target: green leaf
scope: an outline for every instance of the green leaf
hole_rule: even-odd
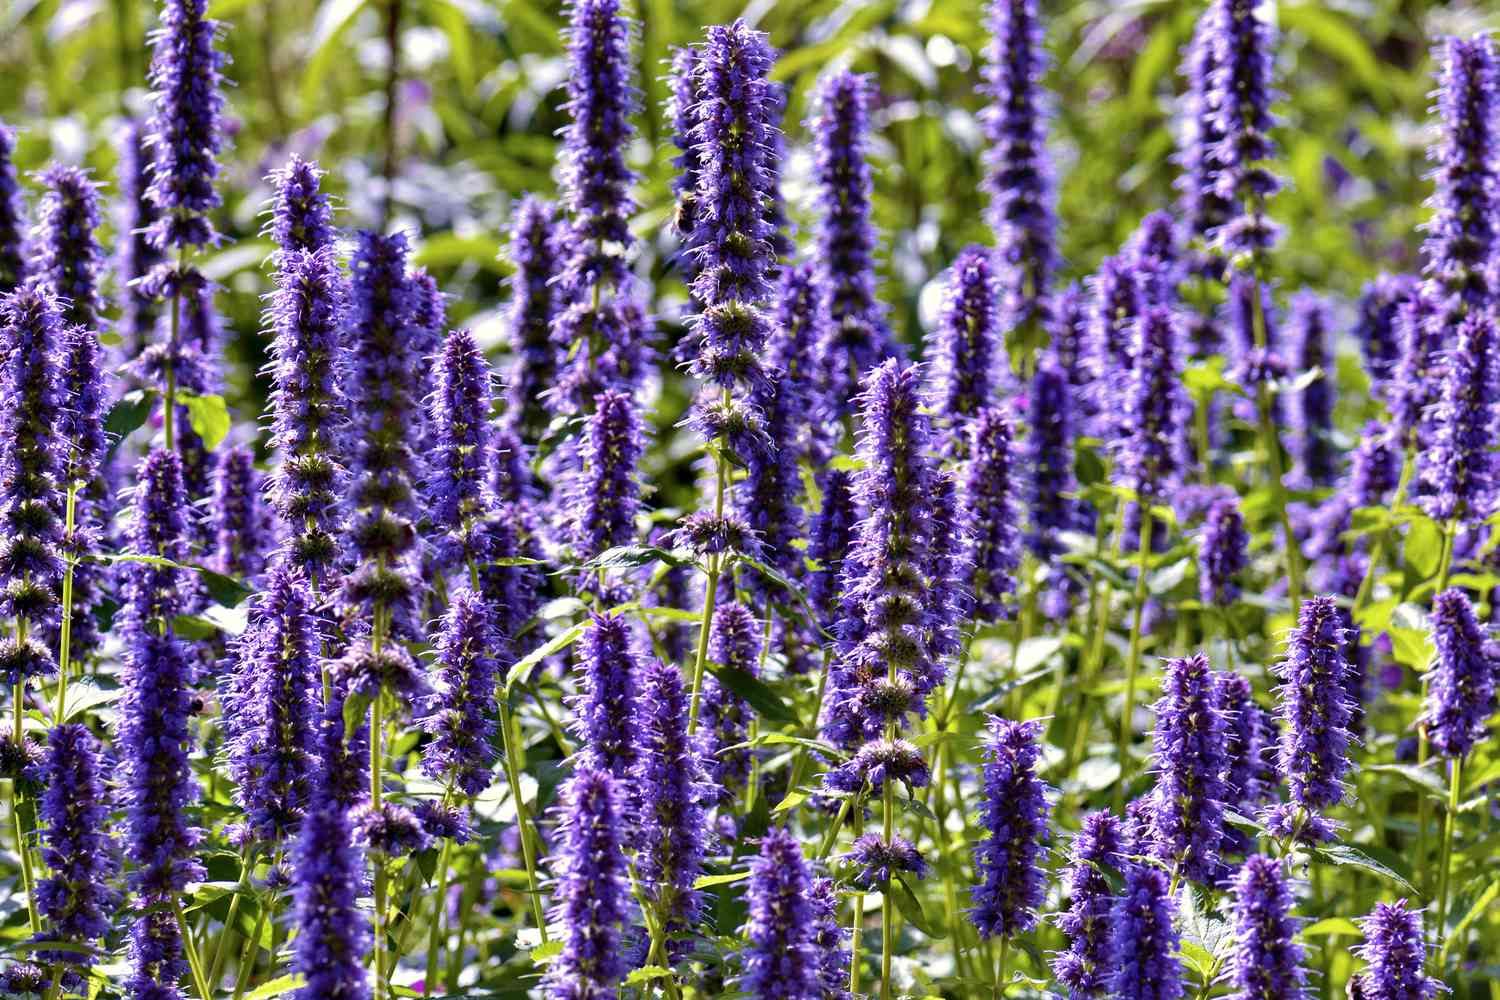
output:
[[[563,942],[559,940],[552,940],[531,950],[530,957],[533,963],[540,966],[548,964],[551,960],[560,955],[563,949]]]
[[[1339,844],[1330,846],[1313,848],[1312,855],[1341,867],[1351,867],[1368,872],[1388,881],[1415,897],[1421,896],[1420,892],[1402,875],[1352,845]]]
[[[340,41],[342,35],[359,11],[365,6],[366,0],[324,0],[318,9],[310,29],[311,40],[308,46],[308,55],[301,83],[300,99],[305,109],[318,108],[320,95],[324,93],[324,78],[337,59],[347,58],[347,49]]]
[[[343,742],[347,745],[353,734],[357,732],[361,724],[367,715],[373,699],[371,695],[362,693],[354,693],[345,698],[342,712],[344,728]]]
[[[1064,641],[1061,637],[1038,637],[1029,638],[1022,642],[1016,654],[1015,671],[1019,674],[1027,674],[1039,668],[1062,648]]]
[[[675,568],[693,566],[692,560],[670,550],[651,546],[629,545],[612,547],[584,564],[584,569],[591,572],[608,569],[634,569],[659,561]]]
[[[1441,954],[1446,956],[1453,943],[1462,939],[1467,928],[1489,910],[1491,905],[1500,894],[1500,881],[1492,881],[1486,890],[1478,896],[1464,916],[1446,935]]]
[[[154,394],[145,390],[133,390],[123,396],[111,406],[104,423],[105,430],[116,438],[116,443],[145,424],[151,413],[154,403]]]
[[[177,399],[187,410],[191,427],[202,440],[205,448],[211,451],[217,448],[228,435],[232,424],[224,398],[219,395],[202,395],[178,392]]]
[[[670,969],[659,966],[643,966],[630,973],[624,980],[624,985],[631,986],[640,984],[658,979],[667,978],[672,974]]]
[[[743,699],[761,716],[775,722],[797,725],[799,721],[795,713],[775,691],[762,681],[745,671],[709,662],[708,667],[719,682]]]
[[[1391,773],[1398,775],[1414,785],[1428,792],[1439,800],[1446,801],[1448,791],[1446,785],[1440,776],[1431,769],[1417,765],[1401,764],[1376,764],[1364,766],[1366,772]]]
[[[235,608],[253,593],[252,589],[234,578],[200,565],[191,565],[186,568],[198,573],[211,598],[225,609]]]
[[[305,984],[305,979],[299,974],[292,973],[282,976],[267,982],[245,994],[244,1000],[269,1000],[299,988]]]
[[[1433,577],[1439,568],[1443,543],[1443,534],[1440,526],[1430,518],[1420,516],[1411,523],[1405,543],[1404,556],[1406,564],[1423,578]]]
[[[1330,57],[1344,64],[1380,103],[1384,103],[1390,91],[1388,72],[1382,68],[1379,61],[1356,26],[1322,3],[1309,4],[1283,4],[1278,6],[1277,16],[1285,30],[1302,32],[1311,43],[1321,49]]]
[[[557,636],[532,651],[512,665],[507,674],[505,687],[507,697],[516,684],[525,682],[533,668],[544,659],[570,646],[580,638],[585,630],[587,622],[579,622]]]
[[[1350,920],[1340,917],[1333,917],[1319,920],[1303,928],[1301,932],[1304,937],[1309,937],[1333,935],[1343,935],[1357,937],[1362,935],[1360,929]]]
[[[945,931],[932,925],[924,912],[920,902],[906,883],[900,880],[895,880],[886,887],[905,920],[930,938],[939,939],[946,937]]]
[[[733,884],[746,879],[750,876],[750,871],[746,871],[710,876],[701,876],[695,880],[693,887],[698,890],[723,885]]]

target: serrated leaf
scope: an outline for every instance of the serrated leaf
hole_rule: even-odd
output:
[[[661,561],[675,568],[694,565],[692,560],[674,551],[652,546],[628,545],[610,548],[584,564],[583,569],[596,573],[600,570],[643,567],[657,561]]]
[[[1418,765],[1402,764],[1375,764],[1365,766],[1364,771],[1392,773],[1400,776],[1409,782],[1429,792],[1438,799],[1446,801],[1448,790],[1446,785],[1440,776],[1432,770]]]
[[[224,398],[219,395],[200,395],[189,393],[179,393],[176,400],[187,409],[190,426],[202,441],[205,448],[210,451],[216,449],[228,435],[232,424]]]
[[[1403,876],[1388,866],[1379,862],[1354,846],[1345,844],[1338,844],[1333,846],[1317,847],[1312,850],[1313,855],[1340,867],[1352,867],[1368,872],[1388,881],[1415,897],[1420,897],[1421,893]]]
[[[105,431],[114,437],[116,443],[145,424],[149,418],[154,404],[154,395],[147,390],[133,390],[123,396],[112,405],[105,419]]]
[[[624,980],[624,985],[630,986],[669,977],[671,973],[670,969],[659,966],[643,966],[630,973]]]
[[[372,695],[361,693],[354,693],[345,698],[342,713],[344,729],[343,740],[346,746],[351,738],[358,730],[368,713],[369,708],[373,700]]]
[[[769,685],[745,671],[709,662],[709,670],[720,683],[747,702],[759,715],[772,721],[797,725],[799,721],[794,711]]]
[[[546,965],[563,951],[563,942],[559,940],[553,940],[530,950],[530,958],[535,965]]]

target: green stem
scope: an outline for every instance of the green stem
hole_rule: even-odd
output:
[[[177,392],[177,374],[173,358],[179,341],[181,321],[181,280],[186,258],[186,245],[179,246],[178,259],[178,280],[174,282],[170,314],[170,329],[168,350],[165,356],[165,377],[163,407],[163,432],[165,449],[170,452],[175,450],[175,403]]]
[[[384,994],[384,958],[388,896],[387,873],[384,855],[377,851],[371,851],[373,871],[373,945],[372,949],[373,995],[377,1000]],[[382,806],[383,790],[383,736],[384,722],[383,691],[377,693],[370,706],[370,796],[372,812],[378,813]],[[380,637],[380,614],[377,608],[373,645],[378,654]]]
[[[70,667],[74,580],[76,563],[72,552],[67,556],[61,591],[61,614],[59,648],[59,677],[54,718],[56,724],[63,723]],[[72,481],[66,494],[64,537],[71,540],[75,529],[76,505],[78,482]]]
[[[512,719],[508,704],[502,696],[500,703],[500,720],[502,735],[502,750],[506,766],[507,780],[516,810],[519,837],[528,880],[528,889],[533,917],[536,922],[542,944],[549,943],[546,922],[542,907],[533,846],[529,826],[528,811],[522,798],[517,764],[518,742],[513,730]]]
[[[268,898],[263,901],[252,936],[246,940],[240,954],[235,986],[232,1000],[241,1000],[252,978],[259,941],[265,925],[270,916],[270,911],[274,906],[275,898],[274,893],[268,893]]]
[[[1437,949],[1442,953],[1446,933],[1451,875],[1451,866],[1456,823],[1460,797],[1462,772],[1462,757],[1454,757],[1450,763],[1450,773],[1449,792],[1441,853],[1436,935]]]
[[[195,987],[201,1000],[210,1000],[212,995],[204,975],[204,971],[192,932],[183,912],[180,898],[174,895],[173,904],[183,946]]]
[[[252,868],[250,849],[247,845],[241,849],[241,871],[236,890],[232,893],[228,911],[216,943],[207,981],[214,989],[218,986],[228,952],[228,945],[239,909],[242,895],[250,886],[250,876]]]
[[[437,890],[435,895],[433,915],[429,932],[428,947],[423,987],[423,995],[432,995],[437,992],[439,959],[441,954],[442,926],[444,918],[452,841],[445,839],[441,849],[438,864]]]
[[[1005,978],[1009,944],[1009,936],[1002,936],[999,945],[999,955],[996,967],[994,985],[994,995],[997,1000],[1002,997],[1006,991],[1008,985]]]
[[[1141,659],[1143,611],[1146,599],[1148,562],[1151,551],[1153,516],[1150,506],[1142,502],[1140,509],[1139,539],[1136,563],[1137,572],[1133,600],[1134,605],[1127,663],[1125,693],[1117,746],[1117,758],[1121,772],[1116,784],[1115,809],[1123,814],[1125,791],[1128,781],[1128,756],[1135,705],[1138,672]]]
[[[1280,442],[1273,418],[1270,387],[1264,380],[1256,386],[1256,399],[1261,447],[1269,476],[1273,502],[1279,514],[1284,534],[1284,548],[1291,606],[1295,614],[1301,604],[1303,587],[1302,559],[1288,511]],[[1268,346],[1267,326],[1261,295],[1258,258],[1253,272],[1254,282],[1251,291],[1255,344],[1262,349]]]
[[[693,673],[688,724],[688,735],[690,740],[696,732],[700,708],[701,694],[707,659],[707,651],[716,602],[719,578],[724,568],[721,553],[709,556],[704,607],[702,613]],[[723,518],[728,476],[728,468],[722,456],[715,452],[716,477],[715,498],[715,518]],[[727,404],[730,398],[729,389],[723,390],[723,400]]]
[[[881,994],[882,1000],[890,1000],[892,993],[891,973],[894,949],[894,922],[893,889],[888,881],[882,894],[882,975]],[[884,839],[887,845],[893,841],[894,819],[894,784],[888,779],[884,784],[883,793],[883,810]]]

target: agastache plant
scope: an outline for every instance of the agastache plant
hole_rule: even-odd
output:
[[[1305,949],[1295,940],[1300,923],[1291,914],[1295,900],[1283,862],[1269,857],[1256,855],[1247,859],[1233,880],[1234,954],[1231,976],[1236,989],[1233,1000],[1305,1000],[1310,995],[1306,985],[1307,974],[1302,966]]]
[[[37,256],[38,275],[50,288],[60,303],[65,324],[97,329],[102,305],[99,288],[104,252],[95,234],[101,220],[99,206],[99,186],[81,168],[57,165],[46,170],[39,179],[47,191],[41,202],[33,246]]]
[[[1156,724],[1153,734],[1153,762],[1157,777],[1150,820],[1151,853],[1164,862],[1175,875],[1207,883],[1217,874],[1227,792],[1224,778],[1229,762],[1226,752],[1227,724],[1218,707],[1214,675],[1205,656],[1198,654],[1191,657],[1167,661],[1162,698],[1155,704]]]
[[[26,214],[22,190],[18,180],[14,160],[16,131],[0,121],[0,295],[8,294],[23,283],[29,274],[29,256],[26,237]]]
[[[1105,810],[1084,815],[1079,832],[1073,837],[1065,879],[1068,908],[1059,918],[1058,925],[1069,941],[1068,949],[1053,959],[1051,966],[1059,982],[1067,988],[1069,1000],[1103,997],[1110,975],[1110,951],[1113,890],[1104,868],[1124,869],[1122,831],[1119,819]]]
[[[1018,935],[1034,928],[1045,889],[1045,873],[1039,861],[1047,836],[1047,824],[1050,811],[1046,788],[1037,774],[1042,726],[1034,721],[1017,723],[991,716],[985,737],[986,762],[983,769],[983,797],[979,818],[988,835],[975,848],[975,866],[979,884],[972,889],[973,906],[968,914],[982,938],[1001,937],[1002,948]],[[1004,982],[1003,958],[996,978]]]
[[[565,250],[558,223],[557,207],[552,203],[528,195],[518,203],[511,222],[509,257],[517,268],[511,280],[512,295],[509,310],[508,335],[514,360],[505,381],[507,388],[506,419],[523,440],[536,443],[543,436],[550,419],[542,397],[555,378],[558,362],[556,346],[550,341],[551,328],[560,307],[560,295],[556,280]]]
[[[950,269],[938,332],[933,344],[933,356],[929,359],[934,380],[934,401],[955,450],[962,456],[968,445],[966,430],[981,409],[989,405],[1004,382],[1001,376],[1008,373],[1003,335],[999,322],[998,290],[992,253],[986,247],[970,246],[961,251]]]
[[[1123,892],[1116,900],[1111,916],[1109,996],[1122,1000],[1178,1000],[1185,995],[1183,970],[1178,956],[1179,934],[1174,925],[1176,906],[1169,892],[1168,877],[1161,870],[1146,864],[1131,864],[1126,866]]]
[[[749,916],[743,932],[749,940],[741,988],[757,1000],[822,1000],[821,969],[811,895],[811,877],[799,841],[786,829],[773,829],[761,839],[760,851],[751,868],[747,897]]]
[[[1358,922],[1365,941],[1354,949],[1354,954],[1366,963],[1366,970],[1350,982],[1362,1000],[1431,1000],[1445,991],[1444,983],[1425,972],[1428,953],[1420,910],[1412,910],[1404,899],[1394,903],[1378,902],[1372,912]]]
[[[552,918],[562,932],[562,951],[549,966],[542,987],[549,1000],[604,1000],[618,995],[618,983],[627,969],[621,925],[631,917],[626,888],[626,860],[620,838],[624,816],[618,783],[609,773],[586,764],[578,768],[564,790],[560,829],[551,865],[557,881]]]

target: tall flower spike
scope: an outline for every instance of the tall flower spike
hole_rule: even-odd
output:
[[[26,210],[14,163],[16,131],[0,121],[0,296],[10,293],[25,281],[29,274],[28,262],[29,254],[26,238]]]
[[[1073,392],[1067,373],[1049,357],[1042,358],[1032,379],[1030,398],[1030,432],[1025,441],[1030,530],[1027,535],[1028,548],[1049,571],[1049,586],[1046,600],[1048,615],[1066,616],[1075,585],[1057,558],[1067,550],[1061,534],[1087,526],[1077,497],[1078,485],[1074,470],[1075,413]]]
[[[1424,970],[1428,954],[1421,911],[1409,909],[1405,899],[1392,903],[1378,902],[1371,913],[1358,922],[1366,940],[1354,949],[1354,954],[1367,964],[1366,971],[1357,977],[1359,996],[1366,1000],[1430,1000],[1446,989],[1441,981],[1427,975]]]
[[[996,237],[1002,302],[1012,325],[1035,314],[1060,263],[1056,242],[1054,170],[1047,147],[1047,113],[1041,80],[1047,65],[1037,0],[989,0],[988,21],[991,39],[985,50],[984,89],[992,103],[980,113],[988,146],[985,155],[988,172],[983,185],[989,196],[989,224]]]
[[[971,457],[963,480],[962,505],[968,520],[969,540],[968,567],[971,574],[970,594],[974,603],[973,614],[978,620],[991,622],[1006,618],[1008,598],[1016,589],[1016,575],[1021,559],[1021,537],[1017,527],[1019,516],[1019,474],[1015,466],[1014,423],[1002,409],[985,408],[971,425]]]
[[[0,445],[0,525],[4,528],[0,549],[0,614],[27,619],[36,626],[50,620],[56,608],[63,571],[62,480],[66,470],[65,443],[57,437],[67,404],[56,360],[62,334],[59,306],[49,287],[32,282],[0,300]],[[12,685],[22,683],[25,678],[56,670],[50,652],[34,640],[13,636],[5,640],[2,670]]]
[[[766,367],[782,373],[777,392],[785,395],[784,408],[798,418],[799,427],[795,438],[798,457],[806,452],[815,459],[825,440],[828,403],[821,395],[820,346],[826,337],[831,317],[828,291],[812,262],[786,264],[779,271],[776,290],[773,294],[774,309],[771,321],[771,332],[766,345]]]
[[[616,545],[626,544],[635,534],[634,519],[640,504],[640,490],[636,469],[645,448],[640,415],[629,395],[618,392],[605,392],[596,399],[596,409],[589,418],[580,450],[580,463],[568,490],[566,510],[572,541],[580,558],[591,558]]]
[[[240,636],[233,651],[235,663],[228,696],[224,698],[224,720],[231,723],[229,754],[232,772],[251,836],[261,843],[280,843],[294,835],[320,781],[317,735],[321,697],[319,673],[323,639],[313,612],[314,598],[301,572],[284,566],[273,569],[256,605],[251,627]]]
[[[699,178],[702,164],[695,136],[698,127],[701,95],[700,78],[700,51],[692,46],[684,46],[673,50],[670,75],[671,88],[668,100],[667,112],[672,124],[674,145],[680,152],[670,161],[676,172],[670,185],[676,200],[674,227],[684,245],[681,257],[695,271],[692,239],[697,225],[697,205]],[[686,277],[691,281],[691,271]]]
[[[297,992],[297,1000],[367,1000],[371,992],[363,958],[370,941],[369,922],[358,906],[365,864],[361,851],[354,843],[348,812],[332,802],[324,802],[311,811],[303,823],[294,853],[293,888],[297,933],[293,945],[293,968],[305,978],[305,985]]]
[[[1329,305],[1314,293],[1300,292],[1292,297],[1288,327],[1290,375],[1301,376],[1318,368],[1321,374],[1297,393],[1291,407],[1296,433],[1292,440],[1297,475],[1302,482],[1314,486],[1330,486],[1337,472],[1338,458],[1332,439],[1336,368],[1330,339],[1333,321]]]
[[[1200,598],[1204,604],[1224,608],[1238,600],[1240,589],[1235,578],[1245,569],[1248,562],[1249,537],[1237,499],[1231,496],[1216,501],[1209,509],[1199,535],[1199,582]]]
[[[572,706],[575,714],[573,730],[579,738],[583,765],[608,773],[619,782],[626,782],[638,752],[638,679],[642,671],[632,643],[629,624],[624,617],[595,614],[582,637],[579,656],[581,692]]]
[[[214,567],[218,572],[248,580],[258,578],[276,541],[270,515],[264,504],[261,475],[254,469],[252,451],[245,447],[234,447],[220,453],[214,475],[212,501],[212,527],[214,539]]]
[[[1233,1000],[1307,1000],[1306,973],[1302,966],[1304,949],[1295,939],[1299,923],[1291,914],[1295,901],[1282,862],[1266,856],[1254,856],[1247,859],[1233,880],[1234,947],[1232,980],[1237,989]]]
[[[693,887],[701,872],[706,846],[706,825],[702,803],[711,797],[698,749],[687,733],[688,694],[678,668],[653,660],[643,672],[637,719],[638,753],[630,778],[640,797],[637,864],[643,893],[667,921],[667,931],[688,931],[697,923],[702,905],[701,892]]]
[[[1167,875],[1159,869],[1145,864],[1127,865],[1123,893],[1115,903],[1111,918],[1112,923],[1109,986],[1110,996],[1119,1000],[1179,1000],[1184,996],[1183,971],[1178,957],[1179,935],[1174,926],[1175,904],[1170,894]]]
[[[276,244],[280,254],[287,255],[297,251],[317,252],[336,243],[337,233],[333,224],[333,208],[331,200],[321,187],[321,180],[325,173],[316,164],[293,154],[284,166],[271,172],[268,179],[275,191],[272,212],[266,230]]]
[[[495,763],[495,723],[498,670],[496,655],[501,638],[495,627],[493,612],[482,596],[466,588],[453,595],[436,641],[438,688],[422,726],[435,737],[424,753],[423,771],[435,780],[450,781],[467,796],[476,796],[490,785]]]
[[[749,778],[751,758],[749,748],[727,749],[746,741],[751,712],[745,700],[713,676],[704,680],[700,717],[705,740],[705,767],[708,779],[717,792],[717,800],[722,807],[729,808]],[[754,677],[759,675],[762,625],[743,604],[729,603],[718,607],[714,614],[708,652],[712,662]]]
[[[759,854],[751,864],[746,896],[748,920],[742,931],[749,943],[744,955],[745,973],[740,988],[756,1000],[822,1000],[820,959],[815,942],[814,902],[811,898],[811,877],[799,841],[785,828],[775,828],[761,838]]]
[[[1235,208],[1219,189],[1220,168],[1213,153],[1223,135],[1216,111],[1218,98],[1215,93],[1216,39],[1222,31],[1223,4],[1213,3],[1200,15],[1180,71],[1187,78],[1188,90],[1183,111],[1186,119],[1182,145],[1175,159],[1182,172],[1176,184],[1180,193],[1179,210],[1189,236],[1204,242],[1235,213]],[[1215,270],[1209,257],[1201,254],[1196,266],[1198,270]]]
[[[620,925],[629,918],[625,859],[620,838],[623,816],[619,785],[608,773],[586,764],[579,767],[564,789],[560,827],[551,867],[557,882],[551,920],[561,928],[563,949],[548,967],[542,989],[548,1000],[607,1000],[618,995],[619,982],[627,970]]]
[[[119,222],[118,256],[114,266],[119,293],[121,316],[116,329],[122,338],[121,355],[133,359],[155,338],[158,320],[162,312],[161,302],[149,289],[142,287],[146,278],[166,258],[148,235],[161,214],[148,195],[152,166],[149,132],[143,123],[133,119],[125,125],[120,141],[120,162],[117,174],[120,196],[121,214]]]
[[[1215,676],[1214,708],[1225,719],[1227,764],[1224,774],[1224,801],[1227,806],[1242,815],[1253,815],[1273,796],[1278,777],[1271,757],[1276,745],[1275,726],[1267,711],[1254,701],[1249,680],[1237,674],[1219,671]],[[1246,838],[1233,836],[1237,831],[1226,830],[1227,839],[1234,841],[1237,848],[1245,846]]]
[[[101,471],[107,445],[104,423],[108,395],[101,365],[102,350],[97,331],[73,326],[62,334],[59,359],[62,372],[63,405],[58,426],[59,437],[69,446],[62,485],[84,483],[77,496],[73,533],[63,537],[64,548],[75,558],[73,588],[74,611],[70,639],[72,653],[80,659],[98,647],[98,625],[93,612],[100,599],[100,586],[107,568],[83,557],[96,551],[107,530],[111,505]]]
[[[816,258],[830,295],[831,322],[821,352],[826,369],[825,388],[830,405],[843,411],[863,373],[897,351],[876,292],[875,253],[877,242],[871,219],[871,177],[867,156],[870,105],[876,95],[872,78],[841,70],[820,83],[816,96],[817,116],[808,124],[814,135],[816,154],[815,176],[822,207],[816,238]]]
[[[1087,367],[1091,375],[1090,398],[1097,415],[1097,434],[1107,439],[1117,436],[1116,427],[1124,422],[1120,410],[1120,398],[1128,388],[1130,373],[1134,365],[1136,323],[1142,309],[1141,273],[1126,257],[1116,256],[1101,260],[1098,271],[1088,282],[1092,300],[1089,310],[1087,345]]]
[[[550,340],[551,328],[561,304],[556,279],[565,250],[555,204],[528,195],[520,201],[513,216],[509,255],[516,269],[510,284],[512,296],[508,314],[509,346],[513,359],[507,375],[506,420],[526,442],[539,442],[549,424],[549,415],[540,397],[553,383],[557,366],[557,350]]]
[[[968,913],[983,940],[993,937],[1013,938],[1034,928],[1045,891],[1045,871],[1038,861],[1048,834],[1047,788],[1038,775],[1042,726],[1038,721],[1011,722],[992,715],[984,741],[983,796],[979,822],[989,832],[974,850],[976,873],[980,881],[972,890],[973,907]]]
[[[1431,619],[1437,658],[1422,720],[1431,743],[1437,752],[1448,757],[1463,757],[1485,738],[1487,720],[1495,712],[1497,679],[1500,675],[1500,653],[1476,619],[1472,606],[1462,590],[1453,587],[1434,597]]]
[[[1167,661],[1162,698],[1155,704],[1156,724],[1153,734],[1153,755],[1157,778],[1150,827],[1153,853],[1179,874],[1199,882],[1210,882],[1218,872],[1227,789],[1223,778],[1230,762],[1225,750],[1228,726],[1218,709],[1214,674],[1205,656],[1201,654]]]
[[[1211,98],[1217,140],[1208,152],[1217,168],[1216,193],[1230,206],[1228,219],[1212,234],[1215,245],[1228,255],[1255,253],[1272,247],[1280,231],[1264,212],[1263,202],[1279,190],[1281,181],[1262,164],[1276,155],[1276,147],[1269,134],[1277,123],[1269,108],[1275,95],[1272,84],[1275,39],[1273,26],[1257,17],[1257,0],[1213,0],[1213,7],[1207,16],[1213,18]]]
[[[1448,311],[1492,309],[1500,292],[1500,278],[1495,261],[1500,249],[1500,121],[1500,67],[1493,39],[1482,33],[1468,39],[1449,37],[1442,42],[1443,66],[1438,88],[1438,110],[1441,120],[1441,137],[1430,153],[1436,165],[1431,175],[1436,187],[1428,203],[1434,210],[1423,246],[1425,272]]]
[[[1059,983],[1068,989],[1068,1000],[1091,1000],[1104,996],[1112,957],[1108,952],[1114,891],[1102,868],[1106,867],[1125,869],[1121,824],[1117,817],[1106,811],[1096,811],[1083,816],[1079,832],[1073,838],[1065,880],[1068,909],[1058,918],[1058,925],[1069,941],[1069,948],[1053,959],[1051,967]]]
[[[493,438],[491,423],[491,369],[480,347],[469,330],[455,330],[443,344],[433,376],[433,388],[429,412],[434,448],[424,489],[428,515],[434,528],[446,534],[438,546],[440,562],[445,569],[465,559],[477,564],[489,561],[482,540],[474,535],[475,522],[493,510],[497,501],[490,490]]]
[[[153,114],[150,126],[154,159],[149,194],[161,214],[150,229],[150,239],[159,248],[212,245],[218,237],[208,216],[221,202],[214,185],[220,169],[217,159],[224,142],[221,114],[224,106],[222,70],[227,58],[213,46],[219,23],[207,18],[207,0],[164,0],[158,28],[151,35],[153,54],[149,74],[153,95]]]
[[[111,808],[100,744],[81,723],[54,726],[49,735],[45,766],[46,786],[37,813],[42,827],[41,858],[49,873],[36,884],[36,906],[49,923],[47,938],[87,946],[101,942],[110,929],[110,921],[119,904],[119,894],[111,887],[120,868],[109,824]],[[65,950],[39,951],[38,960],[86,966],[90,962],[84,952]]]
[[[819,484],[823,504],[812,523],[807,555],[819,568],[811,572],[808,581],[808,598],[822,628],[830,629],[838,613],[840,597],[840,580],[856,527],[858,516],[853,494],[853,479],[849,472],[841,470],[826,471]]]
[[[1287,836],[1300,822],[1308,836],[1319,837],[1331,832],[1315,815],[1341,802],[1345,793],[1344,779],[1352,765],[1349,757],[1350,731],[1353,709],[1346,694],[1347,637],[1343,616],[1331,597],[1314,597],[1302,603],[1297,624],[1289,636],[1286,657],[1272,669],[1283,683],[1278,689],[1281,705],[1280,769],[1287,778],[1294,812],[1281,808],[1267,822],[1278,836]]]
[[[831,878],[815,877],[812,881],[810,896],[813,923],[812,942],[818,956],[821,1000],[852,1000],[848,990],[850,954],[847,944],[848,933],[838,918],[838,897],[835,884]]]
[[[1416,294],[1418,280],[1410,274],[1382,274],[1363,287],[1357,306],[1357,319],[1352,333],[1360,345],[1365,367],[1378,394],[1384,395],[1387,383],[1399,362],[1401,347],[1398,331],[1397,318],[1402,305]]]
[[[59,301],[65,323],[97,330],[100,320],[101,304],[98,286],[105,253],[95,235],[100,222],[98,185],[79,167],[55,165],[45,171],[39,179],[46,189],[40,205],[34,248],[38,256],[38,274],[49,286]]]
[[[999,371],[1009,372],[1003,335],[999,325],[996,278],[990,249],[971,245],[962,250],[952,266],[946,284],[946,294],[931,359],[934,382],[934,404],[944,425],[951,429],[951,441],[961,455],[967,447],[965,426],[995,398],[1000,384]]]
[[[416,488],[423,470],[414,450],[417,430],[410,417],[419,407],[413,327],[416,303],[412,284],[404,274],[409,245],[403,233],[384,236],[364,231],[352,262],[353,277],[351,325],[345,340],[354,360],[347,390],[355,405],[350,431],[353,479],[349,496],[353,508],[352,541],[361,566],[344,583],[344,598],[352,605],[380,604],[396,613],[396,621],[410,627],[420,583],[415,562]]]
[[[931,432],[920,387],[922,376],[920,365],[903,367],[893,358],[869,372],[858,400],[863,421],[858,455],[865,464],[856,481],[857,498],[864,514],[845,564],[842,620],[838,627],[838,651],[831,677],[825,732],[838,744],[848,747],[880,736],[888,721],[904,719],[910,712],[925,713],[925,697],[943,678],[945,671],[925,636],[932,545],[931,524],[934,469],[929,455]]]
[[[279,261],[280,269],[268,314],[275,333],[271,353],[272,390],[270,396],[273,415],[270,443],[279,458],[269,478],[267,498],[287,529],[284,538],[285,556],[302,568],[311,582],[320,586],[341,555],[340,524],[348,472],[342,458],[346,424],[344,386],[346,357],[342,334],[346,287],[332,249],[315,250],[286,250]]]
[[[800,576],[803,565],[803,555],[792,543],[803,534],[804,514],[799,499],[802,487],[799,465],[799,426],[805,419],[804,401],[795,394],[796,387],[782,372],[768,371],[766,382],[749,394],[750,405],[761,412],[768,449],[754,451],[747,456],[745,478],[736,485],[737,508],[764,548],[771,564],[790,579]],[[752,593],[768,600],[782,597],[757,574],[750,586]]]
[[[1444,384],[1442,374],[1442,346],[1445,340],[1444,324],[1438,321],[1439,302],[1420,287],[1397,311],[1397,327],[1401,353],[1385,395],[1391,416],[1390,438],[1403,452],[1412,432],[1424,429],[1423,425]]]
[[[1422,498],[1423,508],[1438,522],[1456,519],[1472,526],[1484,521],[1495,508],[1500,482],[1500,468],[1491,447],[1497,430],[1497,406],[1500,402],[1500,367],[1492,356],[1497,348],[1497,322],[1491,314],[1474,311],[1459,323],[1455,348],[1446,354],[1441,394],[1437,407],[1429,414],[1433,431],[1430,447],[1420,450],[1422,478],[1432,491]]]
[[[1136,320],[1134,338],[1135,359],[1123,402],[1125,436],[1118,444],[1120,485],[1133,490],[1147,503],[1165,495],[1183,473],[1187,460],[1186,427],[1190,405],[1184,397],[1179,378],[1178,321],[1166,307],[1150,307]]]

